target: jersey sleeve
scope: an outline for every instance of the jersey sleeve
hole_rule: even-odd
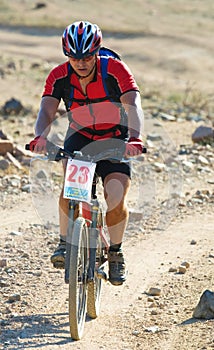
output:
[[[110,58],[109,60],[108,67],[108,74],[114,77],[117,81],[119,89],[120,89],[121,95],[129,91],[139,91],[139,88],[136,82],[134,77],[129,68],[124,62]]]
[[[61,64],[63,65],[58,66],[51,70],[46,80],[44,88],[42,95],[42,97],[47,96],[51,96],[56,98],[60,101],[62,97],[63,99],[64,93],[64,88],[65,84],[64,83],[68,73],[66,64]]]

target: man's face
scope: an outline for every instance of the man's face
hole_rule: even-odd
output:
[[[69,57],[69,61],[72,67],[77,74],[81,77],[87,77],[88,75],[92,70],[95,64],[96,60],[96,55],[91,56],[91,55],[82,59],[78,59],[71,57]]]

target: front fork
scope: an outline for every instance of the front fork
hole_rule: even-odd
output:
[[[91,209],[91,222],[89,226],[89,260],[88,273],[87,280],[93,280],[95,272],[96,260],[97,241],[99,236],[99,231],[97,227],[98,214],[99,210],[99,203],[97,199],[93,199]],[[73,227],[75,219],[79,216],[79,205],[76,201],[72,200],[69,202],[68,227],[66,241],[66,246],[65,269],[65,283],[69,283],[70,258],[72,238]]]
[[[66,248],[65,267],[65,283],[69,284],[69,280],[70,262],[70,255],[71,249],[72,237],[73,227],[74,221],[79,213],[79,206],[74,200],[70,200],[69,203],[68,223],[68,227],[66,239]]]
[[[91,223],[89,227],[89,259],[88,276],[88,281],[92,281],[94,280],[96,264],[96,257],[97,245],[99,234],[99,230],[97,226],[99,207],[99,203],[97,199],[92,199],[91,216]]]

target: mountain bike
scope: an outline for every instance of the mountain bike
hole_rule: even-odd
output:
[[[93,319],[98,317],[100,309],[100,303],[102,280],[108,281],[107,273],[104,271],[107,261],[107,255],[109,247],[109,236],[104,221],[104,214],[102,206],[97,197],[96,191],[97,187],[97,177],[95,173],[96,162],[106,159],[113,161],[129,161],[123,159],[124,149],[124,141],[123,147],[107,149],[93,156],[78,151],[71,153],[55,145],[48,141],[47,150],[48,148],[47,157],[50,161],[57,161],[67,158],[67,166],[64,185],[64,197],[69,199],[69,207],[68,228],[66,242],[65,277],[65,283],[69,284],[69,315],[70,333],[73,340],[80,340],[83,334],[86,315]],[[29,149],[29,145],[26,145],[26,149]],[[142,150],[145,154],[146,149]]]

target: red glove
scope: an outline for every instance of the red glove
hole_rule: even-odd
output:
[[[125,154],[125,156],[133,156],[140,155],[143,151],[143,142],[139,138],[131,137],[126,145]]]
[[[43,153],[47,152],[46,146],[47,142],[46,138],[45,138],[42,136],[38,136],[36,137],[30,142],[29,147],[30,151],[32,152],[39,153]]]

